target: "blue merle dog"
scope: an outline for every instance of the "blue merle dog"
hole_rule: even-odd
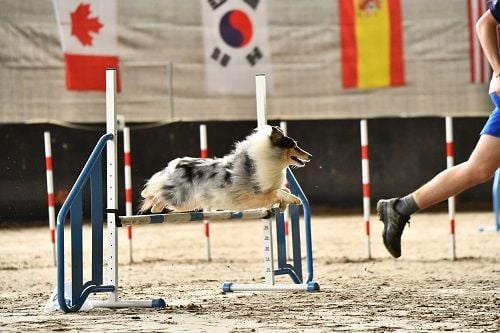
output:
[[[284,171],[288,166],[295,167],[301,167],[310,161],[312,155],[300,148],[295,140],[285,135],[279,127],[265,126],[263,129],[256,130],[243,141],[237,143],[234,150],[228,155],[221,158],[208,159],[187,157],[179,158],[170,161],[166,168],[153,175],[147,182],[141,194],[143,198],[141,212],[145,212],[149,210],[153,213],[159,213],[165,209],[171,211],[214,210],[240,210],[278,207],[283,210],[288,204],[300,204],[299,198],[291,194],[284,186]]]

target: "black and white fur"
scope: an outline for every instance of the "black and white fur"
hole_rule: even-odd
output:
[[[282,130],[278,127],[265,126],[264,128],[255,131],[244,140],[236,144],[235,149],[229,154],[221,158],[208,159],[188,157],[178,158],[169,162],[166,168],[153,175],[147,182],[141,194],[143,198],[141,212],[149,210],[153,213],[158,213],[166,209],[171,211],[214,210],[222,209],[227,210],[243,210],[278,206],[283,209],[289,204],[300,204],[300,200],[289,192],[284,186],[284,171],[287,166],[303,167],[309,161],[312,155],[298,147],[295,140],[283,134]]]

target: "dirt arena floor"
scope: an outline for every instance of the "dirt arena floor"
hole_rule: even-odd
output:
[[[205,262],[203,227],[201,223],[141,226],[134,228],[134,264],[128,264],[128,247],[125,229],[120,232],[120,291],[123,299],[137,299],[164,298],[168,305],[163,309],[98,309],[70,314],[42,311],[55,285],[56,273],[53,263],[48,228],[5,228],[0,234],[0,332],[48,331],[109,332],[307,332],[353,331],[368,332],[500,332],[500,233],[477,233],[480,225],[492,225],[492,213],[461,213],[457,215],[457,261],[450,260],[447,214],[416,214],[409,229],[404,230],[403,256],[397,260],[391,258],[383,247],[380,236],[382,223],[372,216],[372,260],[366,260],[364,229],[360,216],[313,216],[314,274],[322,289],[317,293],[299,292],[270,292],[221,293],[220,286],[223,281],[244,282],[261,282],[263,278],[261,226],[259,221],[211,222],[212,262]],[[288,281],[280,276],[279,283]]]

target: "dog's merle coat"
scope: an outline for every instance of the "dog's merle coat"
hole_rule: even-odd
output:
[[[266,126],[265,128],[254,132],[243,141],[236,144],[235,148],[230,154],[220,158],[209,159],[186,157],[172,160],[165,169],[153,175],[146,184],[141,194],[143,198],[141,211],[160,212],[164,209],[175,211],[188,211],[200,209],[218,209],[241,210],[255,208],[271,207],[276,204],[283,208],[288,204],[297,204],[301,201],[283,188],[284,180],[284,169],[289,165],[301,167],[310,160],[311,155],[297,146],[296,141],[289,137],[285,136],[279,127]]]

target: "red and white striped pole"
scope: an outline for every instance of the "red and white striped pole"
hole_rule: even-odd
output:
[[[124,161],[125,191],[125,208],[126,216],[130,216],[133,215],[132,192],[131,162],[130,143],[130,128],[125,126],[123,128]],[[132,263],[133,261],[132,233],[132,226],[128,225],[127,228],[127,235],[129,242],[129,262]]]
[[[454,163],[454,155],[453,132],[453,126],[452,117],[445,117],[446,139],[446,152],[447,168],[453,167]],[[455,197],[449,197],[448,200],[448,212],[450,224],[450,252],[452,260],[456,260],[455,230]]]
[[[290,261],[292,259],[291,242],[291,238],[290,240],[291,235],[289,231],[290,219],[290,213],[288,205],[287,206],[284,212],[284,224],[285,233],[287,248],[287,257]],[[280,127],[285,135],[287,135],[287,122],[285,121],[281,121],[280,123]],[[285,176],[285,185],[288,189],[288,183],[286,179],[286,174]]]
[[[369,166],[368,143],[368,135],[367,120],[364,119],[360,121],[361,139],[361,150],[362,172],[362,181],[363,203],[363,215],[365,223],[366,244],[367,256],[368,259],[371,259],[370,228],[370,189]]]
[[[200,136],[200,157],[203,158],[207,158],[208,156],[207,143],[207,131],[206,126],[205,124],[201,124],[199,128]],[[209,222],[208,220],[204,220],[204,232],[206,243],[206,257],[207,261],[211,261],[210,235],[210,227]]]
[[[57,265],[56,253],[55,234],[55,224],[56,216],[55,218],[54,196],[53,173],[52,164],[51,141],[51,137],[50,132],[46,131],[44,134],[45,158],[46,171],[47,187],[48,201],[48,205],[49,225],[50,237],[53,249],[53,257],[54,265]]]

